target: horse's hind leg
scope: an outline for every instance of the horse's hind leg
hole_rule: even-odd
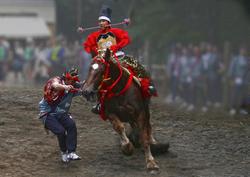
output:
[[[122,152],[126,155],[132,155],[134,150],[134,146],[133,145],[128,138],[126,134],[125,127],[124,125],[119,119],[116,115],[110,115],[109,118],[110,121],[113,126],[113,129],[119,134],[121,142],[121,148]]]
[[[141,141],[140,143],[139,140],[139,130],[137,124],[136,125],[133,121],[131,124],[130,122],[130,125],[132,129],[129,134],[128,136],[130,140],[136,148],[139,148],[140,146]],[[151,123],[150,125],[149,123],[149,130],[150,140],[150,144],[157,144],[157,142],[152,133]]]
[[[140,135],[142,142],[142,143],[144,150],[146,161],[146,168],[151,172],[160,170],[159,169],[159,167],[156,162],[151,152],[150,144],[153,143],[150,141],[154,141],[151,139],[153,138],[151,130],[151,126],[150,124],[149,117],[146,116],[145,113],[141,113],[139,116],[138,121],[138,123],[140,131]]]

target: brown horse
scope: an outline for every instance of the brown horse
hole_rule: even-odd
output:
[[[113,126],[114,130],[120,135],[121,145],[122,152],[127,155],[131,155],[133,152],[134,146],[126,134],[125,127],[124,123],[129,123],[133,130],[139,133],[139,143],[143,146],[145,154],[146,162],[146,168],[151,172],[155,172],[159,170],[159,167],[154,158],[151,152],[150,145],[155,144],[156,142],[152,135],[152,129],[150,121],[149,102],[149,98],[145,98],[142,93],[141,89],[138,83],[133,80],[133,75],[121,66],[117,58],[111,57],[111,53],[108,48],[102,58],[100,55],[99,55],[93,59],[85,83],[83,87],[83,91],[86,96],[90,95],[96,91],[99,93],[99,98],[101,105],[101,109],[100,116],[105,120],[109,120]]]

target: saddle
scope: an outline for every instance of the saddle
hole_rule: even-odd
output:
[[[132,74],[133,74],[133,80],[141,89],[143,96],[144,97],[149,97],[158,95],[150,93],[149,87],[151,84],[150,74],[146,71],[144,67],[134,58],[132,56],[126,55],[122,55],[124,56],[118,57],[119,62],[120,61],[123,71],[127,72],[129,75]]]

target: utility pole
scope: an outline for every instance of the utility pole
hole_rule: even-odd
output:
[[[82,18],[82,0],[77,0],[76,3],[76,11],[77,9],[76,16],[76,24],[77,26],[81,26],[82,22],[81,20]]]

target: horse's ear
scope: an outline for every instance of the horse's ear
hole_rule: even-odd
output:
[[[111,52],[109,48],[107,48],[105,54],[104,58],[107,62],[109,60],[111,56]]]

